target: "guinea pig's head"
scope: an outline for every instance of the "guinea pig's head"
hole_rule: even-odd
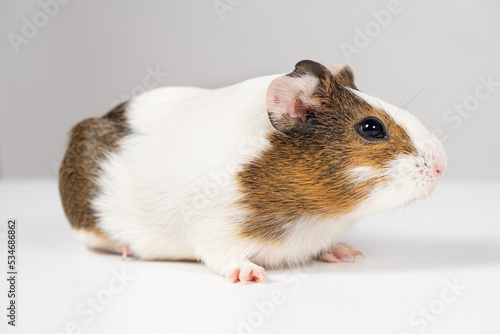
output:
[[[431,133],[409,112],[366,94],[356,88],[352,71],[348,66],[337,66],[330,70],[316,62],[307,60],[297,63],[294,72],[277,78],[269,86],[267,94],[267,109],[272,125],[276,130],[271,137],[271,149],[267,158],[273,158],[275,169],[280,170],[282,182],[290,184],[285,189],[293,189],[298,200],[308,204],[314,211],[333,214],[351,214],[359,216],[403,205],[431,194],[446,169],[446,154],[440,141]]]

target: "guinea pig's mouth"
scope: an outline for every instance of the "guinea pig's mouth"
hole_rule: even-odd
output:
[[[438,182],[436,181],[437,182],[433,182],[426,184],[422,190],[418,195],[415,200],[420,200],[428,198],[434,191],[437,187]]]
[[[420,190],[418,196],[417,194],[417,199],[424,199],[428,197],[433,193],[442,177],[446,168],[446,164],[442,162],[436,163],[437,162],[430,164],[425,164],[426,168],[420,171],[421,179]]]

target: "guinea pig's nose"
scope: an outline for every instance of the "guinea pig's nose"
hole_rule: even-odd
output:
[[[434,163],[433,166],[433,172],[437,178],[441,178],[443,175],[446,169],[446,161],[445,159],[441,159],[441,160]]]
[[[437,178],[438,179],[440,179],[444,174],[446,170],[447,164],[447,155],[442,144],[440,144],[437,149],[433,156],[434,160],[432,166],[432,171]]]
[[[441,177],[443,174],[445,169],[445,167],[438,163],[434,165],[434,172],[437,176]]]

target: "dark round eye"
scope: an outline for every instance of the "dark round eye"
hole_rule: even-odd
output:
[[[367,139],[372,140],[382,139],[386,137],[384,126],[380,120],[376,118],[369,118],[364,120],[359,124],[357,128],[360,135]]]

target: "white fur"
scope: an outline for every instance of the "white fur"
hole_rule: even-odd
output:
[[[107,239],[98,236],[94,233],[86,231],[82,229],[72,229],[73,235],[74,233],[75,238],[84,244],[89,248],[106,252],[117,253],[121,253],[121,246]]]
[[[120,153],[112,154],[102,167],[104,171],[99,183],[103,192],[93,202],[93,206],[99,214],[102,229],[120,243],[128,245],[134,254],[144,259],[196,259],[205,261],[219,272],[236,262],[251,256],[255,251],[252,247],[242,244],[236,234],[234,221],[242,218],[243,213],[232,205],[238,194],[235,182],[235,174],[243,164],[268,145],[265,135],[273,130],[266,111],[266,98],[267,88],[276,75],[252,80],[236,85],[215,90],[206,90],[190,88],[164,88],[145,93],[134,100],[128,112],[130,125],[133,134],[122,141]]]
[[[103,172],[98,182],[102,191],[91,203],[98,214],[101,228],[113,239],[114,245],[128,245],[133,254],[144,259],[179,259],[202,260],[221,274],[250,261],[267,266],[292,265],[306,261],[336,243],[338,238],[358,216],[377,210],[379,205],[385,210],[388,205],[382,201],[398,201],[401,189],[416,187],[408,182],[392,187],[387,192],[375,194],[358,212],[334,222],[316,217],[303,217],[283,244],[266,244],[242,239],[238,234],[236,222],[244,218],[245,212],[232,204],[239,196],[235,176],[242,166],[269,145],[265,135],[274,130],[267,115],[266,96],[269,85],[277,76],[268,76],[247,81],[236,85],[214,90],[184,87],[155,89],[132,100],[127,113],[132,133],[121,141],[119,151],[110,155],[102,166]],[[392,106],[383,104],[384,108],[411,132],[413,140],[420,143],[421,137],[428,139],[428,132],[411,116],[404,111],[396,116]],[[387,176],[394,170],[402,174],[398,178],[407,178],[412,160],[403,158],[387,168]],[[354,178],[364,178],[374,173],[373,169],[360,167],[352,171]],[[379,100],[372,100],[362,93],[356,94],[365,100],[379,104]],[[96,242],[84,236],[83,241],[92,246]],[[422,154],[427,157],[427,151],[422,147]],[[308,87],[312,80],[305,80]]]
[[[345,172],[348,174],[350,180],[355,183],[360,183],[364,182],[368,179],[379,177],[382,174],[377,169],[371,166],[358,166]]]
[[[133,134],[122,141],[120,153],[112,154],[103,166],[104,173],[99,181],[103,193],[93,201],[93,206],[99,214],[101,228],[120,244],[129,246],[133,254],[145,259],[189,259],[202,260],[222,274],[248,260],[270,267],[304,262],[332,245],[352,221],[340,221],[336,224],[313,217],[304,217],[284,244],[271,244],[263,247],[261,243],[246,241],[237,236],[235,220],[243,219],[245,213],[231,204],[239,197],[234,175],[244,163],[268,145],[265,135],[273,130],[266,109],[266,95],[269,84],[277,76],[271,76],[252,80],[233,86],[211,91],[191,88],[158,89],[144,94],[134,100],[128,113]]]

